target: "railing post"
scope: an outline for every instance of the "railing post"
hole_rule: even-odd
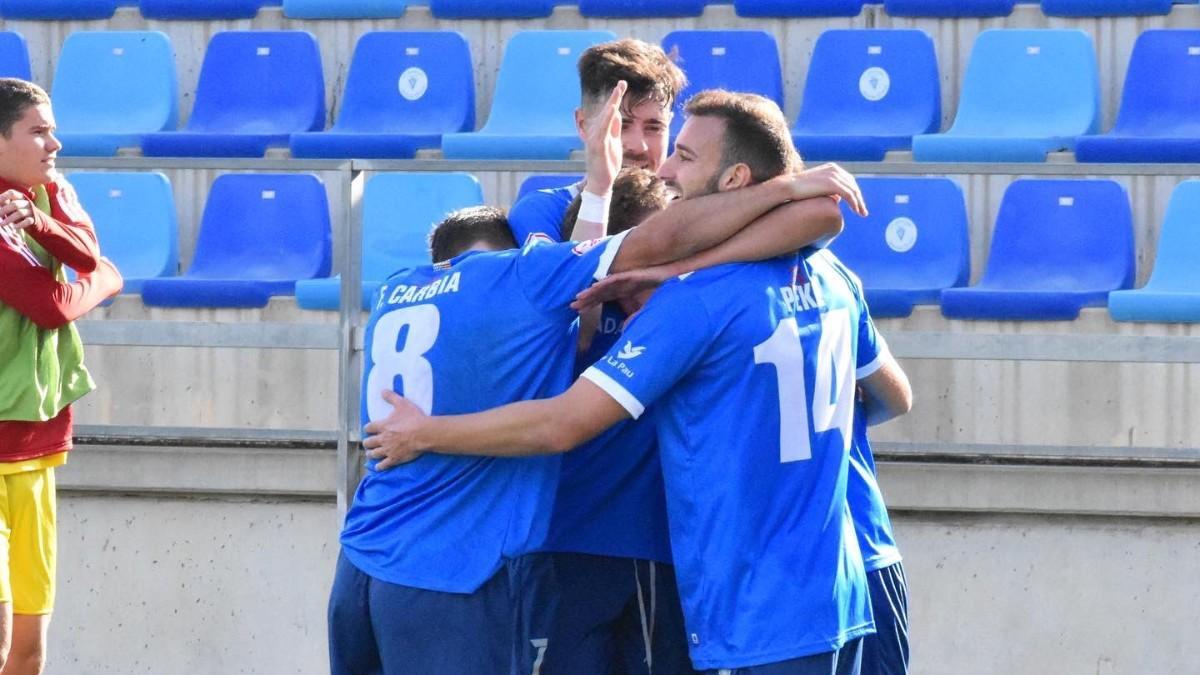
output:
[[[356,342],[361,324],[362,262],[361,224],[362,218],[363,172],[352,167],[342,170],[343,208],[342,219],[343,245],[342,250],[339,330],[337,492],[338,522],[340,526],[361,476],[361,456],[358,450],[359,426],[359,385],[361,365],[361,353]]]

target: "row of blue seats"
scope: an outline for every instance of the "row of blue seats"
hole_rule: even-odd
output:
[[[115,155],[119,147],[138,146],[151,156],[262,156],[270,146],[290,146],[293,156],[313,158],[409,158],[422,148],[440,148],[448,159],[563,159],[581,146],[571,114],[580,97],[575,62],[587,46],[615,37],[606,31],[525,31],[514,34],[505,51],[487,124],[476,133],[472,57],[466,39],[457,32],[370,32],[360,37],[350,65],[341,109],[333,127],[324,132],[325,86],[316,38],[303,31],[228,31],[212,36],[200,73],[192,115],[183,130],[177,132],[177,82],[170,40],[160,32],[76,32],[64,42],[52,88],[65,155]],[[888,151],[912,149],[916,161],[1043,162],[1048,152],[1073,149],[1081,162],[1200,162],[1200,30],[1149,30],[1135,42],[1117,121],[1110,133],[1098,135],[1100,84],[1092,39],[1078,30],[988,30],[980,33],[970,55],[954,124],[943,134],[938,66],[932,39],[921,30],[827,30],[816,41],[793,137],[807,160],[881,161]],[[679,31],[666,35],[663,47],[678,55],[690,81],[680,103],[697,90],[716,87],[760,93],[783,105],[782,75],[776,41],[765,31]],[[0,74],[29,77],[23,38],[0,32]],[[676,114],[671,131],[677,132],[684,116]]]
[[[732,4],[737,14],[744,17],[799,17],[858,16],[866,5],[882,4],[886,14],[901,17],[977,17],[1008,16],[1017,4],[1038,4],[1038,0],[821,0],[576,0],[568,2],[553,0],[139,0],[0,0],[0,17],[11,19],[63,20],[111,18],[119,6],[138,7],[145,18],[172,20],[253,18],[262,7],[282,5],[284,16],[301,19],[372,19],[401,17],[409,5],[428,5],[434,17],[455,19],[498,18],[536,18],[549,16],[557,5],[577,5],[582,16],[619,18],[700,16],[707,5]],[[1039,0],[1047,16],[1111,16],[1168,14],[1173,4],[1195,4],[1196,0]]]
[[[946,317],[968,319],[1073,320],[1083,307],[1108,305],[1117,320],[1179,322],[1200,320],[1200,227],[1200,180],[1184,181],[1173,192],[1159,241],[1157,262],[1147,286],[1133,291],[1135,248],[1130,205],[1124,188],[1110,180],[1017,180],[1006,190],[993,231],[989,258],[980,283],[967,288],[970,266],[966,209],[961,188],[948,178],[861,178],[861,185],[872,213],[863,219],[846,211],[846,228],[832,248],[862,277],[872,312],[879,317],[908,316],[917,304],[940,304]],[[330,218],[323,184],[313,175],[225,174],[214,182],[204,210],[193,261],[186,273],[178,277],[178,240],[171,190],[165,177],[156,173],[75,173],[70,177],[94,220],[105,251],[127,275],[126,292],[140,292],[146,305],[198,307],[262,307],[271,296],[296,294],[298,305],[308,309],[337,309],[340,279],[329,278],[331,249]],[[428,263],[426,239],[430,226],[455,209],[482,203],[482,192],[473,176],[461,173],[378,173],[366,183],[363,200],[361,293],[364,308],[381,282],[396,269]],[[576,177],[532,177],[523,190],[571,181]]]

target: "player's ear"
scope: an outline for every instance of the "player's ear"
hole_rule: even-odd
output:
[[[751,185],[753,181],[753,177],[750,167],[744,163],[738,163],[726,168],[723,172],[718,183],[720,191],[725,191],[737,189]]]
[[[580,138],[586,141],[586,124],[587,118],[585,109],[583,107],[579,107],[574,110],[575,121],[577,132]]]

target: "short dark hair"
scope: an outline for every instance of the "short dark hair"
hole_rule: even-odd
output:
[[[721,171],[739,162],[749,166],[755,184],[801,167],[800,157],[793,144],[786,118],[776,102],[759,95],[714,89],[699,92],[688,100],[684,109],[689,117],[717,117],[725,122]]]
[[[454,211],[434,227],[429,236],[430,253],[434,262],[448,260],[471,248],[474,244],[482,242],[498,249],[513,249],[516,245],[504,210],[490,206],[473,206]]]
[[[0,78],[0,134],[7,138],[11,137],[13,125],[24,115],[27,108],[38,105],[51,103],[47,93],[39,86],[31,82],[16,78]]]
[[[649,170],[636,167],[627,167],[620,172],[614,182],[606,235],[619,234],[637,225],[651,214],[666,208],[672,197],[664,181]],[[581,205],[581,196],[576,196],[567,209],[562,222],[562,237],[564,241],[571,239]]]
[[[666,54],[660,46],[635,39],[627,38],[594,45],[584,51],[578,62],[582,101],[585,106],[605,100],[619,81],[624,80],[628,84],[624,106],[633,107],[646,100],[654,100],[670,110],[686,83],[686,75]]]

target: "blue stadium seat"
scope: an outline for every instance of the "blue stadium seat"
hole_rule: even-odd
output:
[[[1148,283],[1142,289],[1114,291],[1109,296],[1109,310],[1113,318],[1119,321],[1200,322],[1200,249],[1200,180],[1192,179],[1179,184],[1172,194],[1160,234],[1156,261]]]
[[[843,205],[846,227],[830,248],[862,279],[871,315],[878,317],[902,317],[910,315],[915,304],[938,304],[943,289],[963,286],[969,281],[970,261],[966,205],[961,188],[952,180],[945,178],[902,178],[862,177],[858,181],[870,211],[869,217],[860,218]]]
[[[616,38],[610,31],[523,31],[515,34],[507,45],[498,76],[489,119],[479,132],[447,134],[441,139],[445,158],[520,159],[567,159],[571,151],[583,148],[574,123],[574,111],[580,102],[580,89],[576,65],[581,53],[595,44]]]
[[[1010,320],[1075,320],[1083,306],[1106,306],[1110,291],[1132,287],[1135,271],[1133,230],[1130,204],[1124,188],[1111,180],[1022,180],[1013,181],[1004,195],[994,229],[988,263],[980,282],[972,287],[942,291],[942,314],[950,318]]]
[[[587,17],[638,18],[645,17],[695,17],[703,14],[707,0],[578,0],[580,14]]]
[[[554,0],[429,0],[428,4],[434,17],[442,19],[508,19],[537,18],[550,16],[556,3]]]
[[[146,19],[180,20],[243,19],[255,17],[261,7],[268,3],[263,0],[140,0],[141,13]]]
[[[584,176],[577,174],[539,174],[527,177],[520,185],[514,203],[519,200],[526,194],[537,190],[558,188],[574,184],[582,180]]]
[[[1173,0],[1041,0],[1042,11],[1048,16],[1084,17],[1105,16],[1165,15],[1170,13]],[[1176,0],[1177,4],[1182,4]]]
[[[163,174],[155,172],[75,172],[68,177],[77,192],[80,202],[91,217],[104,252],[116,265],[124,277],[124,293],[140,293],[145,280],[158,277],[169,277],[177,274],[179,266],[176,210],[169,181]]]
[[[986,17],[1007,16],[1012,13],[1017,0],[883,0],[884,11],[887,15],[898,17]]]
[[[839,16],[856,16],[861,13],[865,0],[733,0],[736,14],[743,17],[816,17]]]
[[[93,20],[112,18],[119,3],[115,0],[0,0],[0,17],[8,19],[57,20]]]
[[[682,108],[687,99],[701,90],[716,88],[759,94],[775,101],[782,109],[783,99],[781,67],[777,45],[773,35],[765,31],[749,30],[679,30],[668,33],[663,40],[663,48],[669,54],[675,55],[679,65],[687,74],[688,84],[677,100],[675,113],[671,127],[672,139],[683,124]]]
[[[144,134],[176,129],[178,117],[176,69],[171,42],[165,33],[150,31],[90,31],[71,33],[64,42],[53,80],[52,96],[58,128],[57,136],[63,144],[62,155],[114,156],[119,148],[140,146]]]
[[[456,31],[432,32],[373,32],[364,34],[357,44],[348,74],[342,107],[335,124],[329,131],[298,133],[291,136],[292,154],[297,157],[353,158],[412,158],[418,149],[440,147],[443,133],[470,131],[474,128],[475,105],[472,61],[467,40]]]
[[[183,131],[148,134],[143,141],[144,154],[150,156],[237,157],[261,157],[270,146],[286,146],[292,133],[322,129],[325,120],[324,85],[320,56],[315,37],[304,31],[228,31],[213,34],[202,65],[192,113]]]
[[[793,134],[793,139],[804,160],[836,160],[881,161],[889,150],[909,150],[914,135],[938,132],[941,119],[939,76],[933,42],[923,30],[828,30],[821,34],[815,45],[804,90],[803,102]]]
[[[406,9],[406,0],[283,0],[283,12],[286,17],[296,19],[364,19],[397,18],[402,16]]]
[[[1087,33],[1077,30],[1017,30],[995,29],[980,33],[973,48],[964,79],[956,119],[946,134],[922,135],[913,138],[913,156],[917,161],[1044,162],[1048,152],[1074,148],[1076,136],[1097,132],[1099,120],[1099,78],[1093,42]]]
[[[369,180],[364,188],[362,238],[362,296],[364,309],[368,307],[382,282],[400,269],[431,263],[427,240],[431,227],[439,222],[451,211],[483,203],[482,189],[474,176],[466,173],[404,173],[379,173]],[[340,304],[340,277],[297,281],[295,290],[298,306],[307,309],[336,310]]]
[[[1141,34],[1135,43],[1125,81],[1121,105],[1114,128],[1108,134],[1080,137],[1076,144],[1076,159],[1081,162],[1200,162],[1200,30],[1150,30]]]
[[[142,287],[143,303],[154,306],[195,307],[263,307],[274,295],[293,295],[296,280],[328,276],[331,262],[331,232],[329,211],[324,184],[312,174],[224,174],[214,181],[205,207],[194,256],[188,271],[180,277],[147,280]]]
[[[27,80],[31,80],[31,66],[26,41],[21,34],[10,31],[0,31],[0,77],[15,77]]]

